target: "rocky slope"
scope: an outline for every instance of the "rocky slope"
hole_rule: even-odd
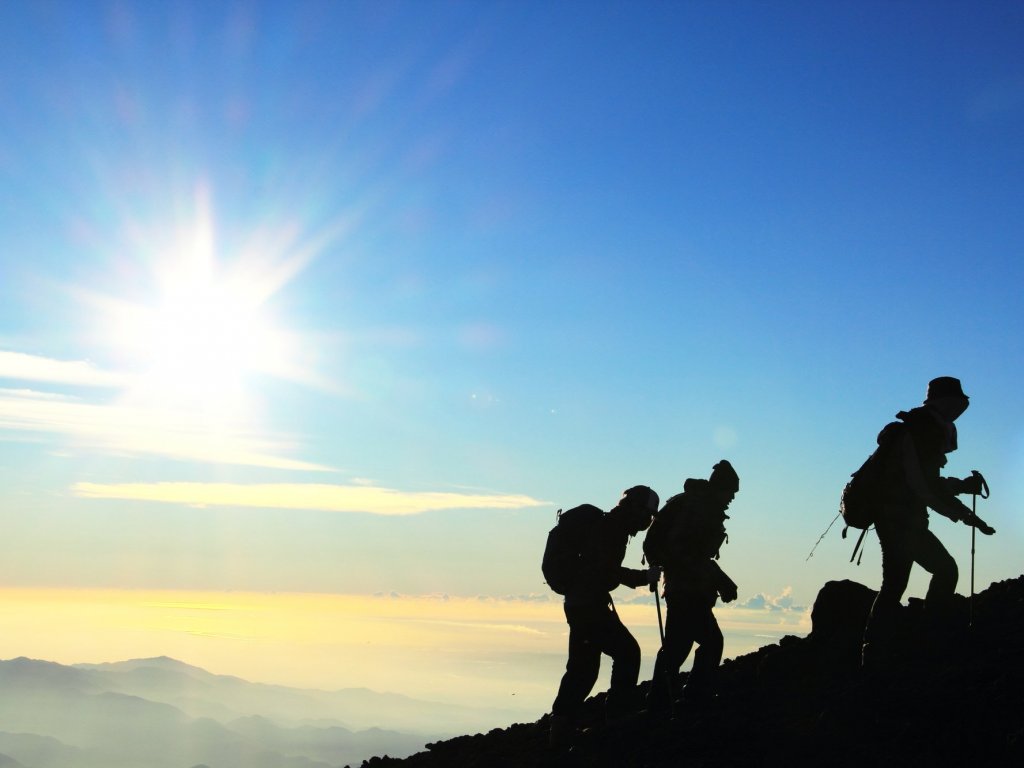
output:
[[[587,700],[587,718],[592,726],[579,734],[572,752],[554,755],[547,747],[547,719],[428,745],[428,750],[400,760],[380,756],[364,762],[362,768],[419,768],[557,766],[562,765],[636,767],[679,766],[892,766],[908,764],[938,766],[1005,766],[1024,763],[1024,578],[995,583],[972,600],[958,596],[955,618],[939,633],[923,631],[922,602],[912,599],[903,612],[904,631],[899,653],[885,669],[869,675],[859,668],[860,635],[874,592],[852,581],[828,582],[819,593],[812,614],[812,631],[807,638],[791,638],[722,664],[719,695],[711,706],[670,719],[641,718],[612,729],[602,726],[603,693]]]

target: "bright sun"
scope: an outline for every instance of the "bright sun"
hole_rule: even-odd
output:
[[[270,322],[253,293],[247,286],[217,281],[211,276],[205,279],[191,279],[178,286],[155,306],[144,309],[137,329],[145,348],[142,354],[147,364],[145,374],[148,386],[167,391],[176,400],[184,400],[203,405],[219,405],[229,398],[243,394],[246,376],[269,368],[274,352],[274,332]]]
[[[252,380],[257,373],[296,380],[312,378],[298,364],[300,340],[276,323],[267,301],[302,268],[280,253],[267,253],[254,249],[229,261],[217,257],[213,223],[207,196],[199,190],[196,220],[171,238],[173,245],[153,256],[152,275],[156,290],[142,301],[102,299],[103,337],[125,358],[124,363],[136,373],[136,383],[131,394],[134,399],[199,410],[226,416],[246,408]]]

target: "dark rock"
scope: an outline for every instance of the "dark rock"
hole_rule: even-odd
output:
[[[818,593],[811,611],[812,629],[810,636],[817,642],[828,642],[838,640],[846,643],[852,636],[859,643],[862,635],[866,619],[876,596],[877,592],[860,583],[849,580],[827,582]]]
[[[380,757],[363,764],[369,768],[549,767],[650,768],[684,765],[695,768],[718,766],[899,766],[923,764],[933,768],[948,766],[1001,766],[1019,764],[1024,756],[1024,727],[1021,723],[1024,695],[1024,577],[994,584],[971,599],[959,597],[953,619],[937,633],[922,635],[926,623],[917,621],[920,603],[912,600],[905,610],[908,643],[899,661],[883,676],[863,676],[855,655],[875,592],[852,581],[829,582],[820,591],[812,612],[812,632],[807,638],[785,637],[782,642],[722,663],[718,696],[706,707],[688,710],[676,719],[640,719],[623,728],[602,727],[604,693],[587,700],[584,725],[590,725],[569,753],[553,754],[547,749],[547,716],[536,722],[431,744],[429,750],[401,760]]]

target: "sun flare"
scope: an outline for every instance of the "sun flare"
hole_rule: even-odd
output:
[[[218,405],[227,399],[242,395],[247,376],[267,369],[269,360],[274,354],[276,333],[270,319],[246,285],[217,280],[213,274],[185,281],[155,306],[141,310],[138,324],[130,331],[137,336],[133,343],[145,364],[143,382],[146,387],[176,399],[207,405]]]
[[[130,301],[106,297],[101,300],[104,342],[114,347],[135,377],[130,399],[227,415],[247,408],[258,375],[311,382],[315,376],[302,366],[303,343],[299,335],[286,330],[272,312],[269,301],[301,268],[303,259],[289,255],[287,247],[271,253],[256,246],[242,252],[224,255],[217,250],[213,217],[207,193],[201,188],[196,197],[196,219],[178,230],[170,240],[171,246],[153,254],[150,276],[154,290],[148,296]],[[271,239],[280,246],[281,238]]]

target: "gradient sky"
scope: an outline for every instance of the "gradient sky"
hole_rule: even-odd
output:
[[[929,378],[958,375],[971,399],[950,473],[985,472],[993,492],[977,509],[999,532],[978,542],[977,587],[1024,571],[1024,410],[1021,406],[1024,257],[1024,8],[1020,3],[858,2],[195,2],[3,2],[0,14],[0,586],[22,596],[72,589],[370,595],[447,595],[453,598],[520,599],[524,607],[547,595],[538,565],[555,510],[588,501],[609,508],[625,487],[644,482],[666,498],[726,456],[743,478],[721,563],[739,584],[744,610],[800,614],[828,578],[880,582],[877,542],[856,568],[836,524],[809,561],[806,555],[836,514],[840,489],[897,411],[920,403]],[[2,654],[36,656],[41,618],[7,619]],[[939,517],[932,525],[961,563],[961,592],[969,590],[970,532]],[[91,644],[72,640],[51,659],[109,661]],[[283,655],[264,655],[265,678],[285,679]],[[907,595],[923,594],[919,571]]]

